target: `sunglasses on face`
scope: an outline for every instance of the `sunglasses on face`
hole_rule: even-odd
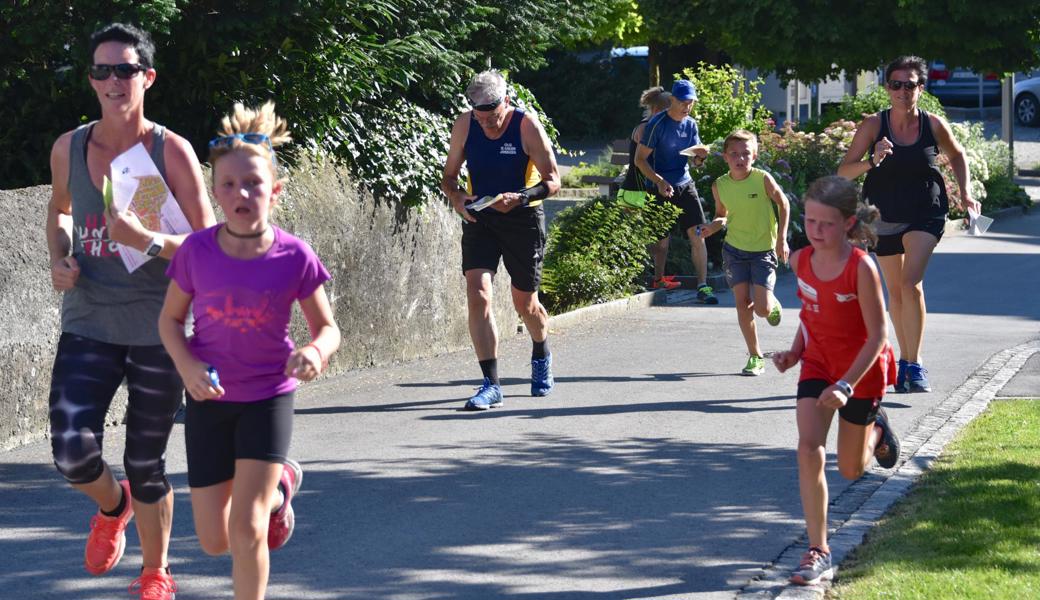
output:
[[[504,98],[500,98],[490,103],[476,105],[472,105],[472,107],[475,111],[484,112],[489,112],[495,110],[502,102]]]
[[[90,66],[89,71],[90,78],[100,81],[107,80],[114,73],[118,79],[128,80],[132,78],[139,72],[143,72],[149,70],[140,64],[124,63],[112,65],[110,64],[94,64]]]
[[[898,91],[904,88],[909,91],[912,91],[922,85],[922,82],[918,81],[912,81],[890,80],[887,84],[888,88],[893,91]]]

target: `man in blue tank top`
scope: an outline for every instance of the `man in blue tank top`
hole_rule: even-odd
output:
[[[633,162],[647,179],[647,185],[656,202],[670,202],[682,210],[678,220],[681,232],[686,233],[691,245],[691,255],[698,281],[697,301],[706,304],[718,304],[717,299],[707,281],[707,252],[704,240],[696,234],[696,227],[707,222],[695,184],[690,175],[688,165],[689,157],[681,152],[693,148],[695,164],[701,164],[707,155],[707,147],[702,146],[696,121],[688,115],[697,99],[695,87],[691,81],[679,80],[673,85],[671,105],[668,110],[657,114],[646,124]],[[653,246],[655,283],[662,281],[669,244],[667,235]]]
[[[100,188],[114,158],[139,143],[143,144],[194,230],[216,224],[197,159],[189,142],[144,117],[144,95],[155,81],[154,46],[148,34],[129,25],[111,24],[94,33],[89,43],[92,62],[87,75],[101,107],[101,119],[66,133],[54,143],[51,155],[52,195],[45,219],[53,288],[63,293],[61,332],[54,364],[49,402],[53,462],[68,482],[98,505],[84,555],[85,569],[96,576],[107,572],[117,565],[125,550],[125,529],[135,514],[143,562],[141,576],[132,584],[145,598],[172,599],[176,587],[169,571],[167,554],[172,522],[173,494],[165,473],[165,449],[184,392],[182,383],[158,336],[158,317],[169,280],[164,274],[168,261],[185,237],[148,230],[133,212],[106,208]],[[117,481],[101,454],[106,412],[124,376],[128,389],[124,466],[128,480]],[[118,244],[141,251],[152,259],[131,273],[123,265]]]
[[[464,219],[462,237],[463,272],[466,279],[469,317],[469,329],[483,377],[482,387],[465,405],[469,410],[484,410],[502,405],[502,393],[497,370],[498,338],[492,310],[492,281],[501,259],[511,278],[513,302],[533,340],[531,395],[544,397],[552,390],[551,357],[548,346],[548,315],[538,298],[546,236],[542,200],[558,191],[560,179],[554,154],[545,131],[535,116],[511,105],[505,80],[497,71],[486,71],[475,76],[465,92],[473,110],[463,113],[454,123],[441,188],[458,214]],[[486,198],[495,200],[488,207],[478,211],[467,205]],[[463,162],[467,167],[467,188],[460,187],[459,183]]]

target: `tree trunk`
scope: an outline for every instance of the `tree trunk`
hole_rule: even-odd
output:
[[[660,85],[660,55],[661,47],[659,43],[652,40],[648,42],[648,62],[649,82],[648,89]]]

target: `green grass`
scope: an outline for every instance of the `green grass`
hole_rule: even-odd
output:
[[[976,599],[983,600],[1040,598],[1040,399],[996,401],[952,442],[930,472],[925,474],[906,498],[899,502],[841,569],[836,584],[827,597],[836,600],[887,599],[926,600]]]

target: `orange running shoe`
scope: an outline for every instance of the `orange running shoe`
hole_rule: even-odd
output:
[[[680,287],[682,282],[671,280],[665,277],[660,278],[655,278],[653,282],[652,289],[659,289],[672,290]]]
[[[91,530],[86,544],[84,565],[87,571],[93,575],[101,575],[109,571],[117,565],[123,555],[126,543],[125,530],[134,515],[130,487],[128,481],[123,480],[118,483],[122,488],[126,504],[124,510],[119,516],[111,517],[105,515],[99,510],[90,523]]]
[[[294,529],[294,512],[290,501],[296,496],[302,482],[303,474],[302,468],[296,460],[286,459],[281,480],[284,491],[283,501],[281,507],[270,515],[268,534],[268,546],[270,550],[275,550],[283,546],[292,536]]]
[[[142,568],[141,576],[134,580],[127,589],[131,595],[136,595],[142,600],[174,600],[177,587],[168,568]]]

